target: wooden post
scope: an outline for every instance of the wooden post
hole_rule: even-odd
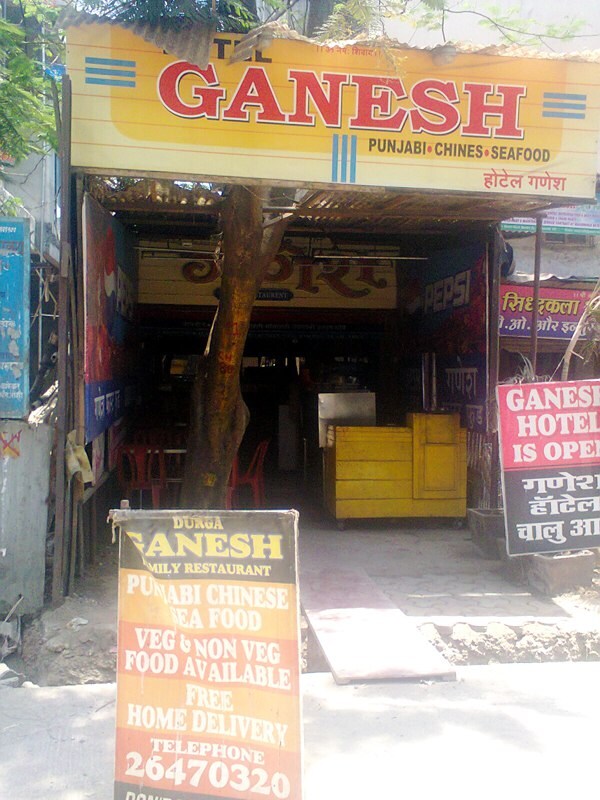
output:
[[[493,241],[488,248],[487,256],[488,274],[488,311],[487,315],[488,329],[488,353],[487,430],[487,434],[491,443],[490,482],[489,491],[489,505],[491,509],[499,506],[499,481],[500,477],[498,427],[497,412],[495,394],[499,373],[499,309],[501,274],[501,251],[504,245],[500,232],[496,230]]]
[[[71,82],[68,76],[62,78],[62,110],[59,149],[61,161],[61,231],[58,316],[58,362],[57,371],[59,388],[57,402],[57,432],[55,458],[55,516],[54,549],[52,579],[52,603],[59,603],[64,595],[64,585],[65,571],[64,567],[66,522],[68,515],[66,511],[67,484],[65,470],[65,446],[68,424],[68,393],[70,388],[67,381],[69,352],[68,332],[69,322],[69,288],[71,253],[70,228],[71,162],[70,136],[71,108]]]
[[[534,380],[537,373],[537,348],[538,336],[539,300],[541,261],[542,226],[544,215],[538,214],[536,217],[536,233],[535,246],[534,269],[533,304],[532,312],[530,354],[530,359],[532,367],[532,380]]]

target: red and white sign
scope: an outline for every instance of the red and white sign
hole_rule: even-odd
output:
[[[499,413],[503,495],[508,555],[516,555],[586,549],[600,546],[600,380],[584,380],[575,382],[540,383],[498,386],[497,391]]]
[[[600,462],[600,379],[583,381],[501,385],[497,387],[500,421],[502,459],[505,470],[541,467],[586,465]]]

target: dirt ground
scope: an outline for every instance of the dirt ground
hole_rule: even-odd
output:
[[[77,582],[74,593],[58,607],[45,609],[39,617],[24,623],[21,652],[7,659],[7,663],[12,669],[26,675],[27,679],[41,686],[66,685],[113,682],[115,678],[117,645],[117,592],[118,548],[110,544],[101,550],[95,563],[82,581]]]
[[[116,658],[117,578],[117,547],[108,545],[100,554],[94,567],[76,587],[75,592],[58,608],[45,610],[40,617],[24,625],[22,651],[6,658],[6,664],[25,680],[44,686],[113,682],[115,678]],[[568,606],[570,599],[589,610],[591,622],[587,630],[569,628],[568,623],[559,626],[540,622],[530,622],[517,627],[495,622],[478,626],[461,622],[447,626],[425,623],[420,626],[421,631],[453,665],[475,665],[498,663],[600,660],[600,569],[596,569],[593,585],[561,598],[562,604]],[[301,621],[301,649],[302,669],[306,672],[326,671],[328,666],[303,617]]]

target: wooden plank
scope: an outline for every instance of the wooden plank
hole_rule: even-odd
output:
[[[335,426],[337,440],[347,442],[355,442],[359,441],[380,443],[381,441],[403,443],[408,442],[412,442],[413,434],[411,428],[393,427],[353,426]]]
[[[412,481],[362,480],[338,480],[336,483],[336,496],[338,500],[351,499],[391,499],[398,498],[405,499],[412,498]]]
[[[381,440],[382,439],[348,441],[338,439],[336,443],[337,457],[338,462],[343,461],[373,461],[375,457],[380,461],[401,461],[412,462],[413,456],[412,439],[404,442]]]
[[[423,415],[416,414],[408,416],[414,431],[414,497],[420,499],[460,498],[463,494],[462,490],[463,478],[466,474],[466,455],[462,447],[462,435],[464,431],[459,428],[459,415]]]
[[[496,386],[499,380],[500,338],[496,333],[499,329],[500,291],[501,276],[500,257],[505,247],[505,242],[498,228],[496,228],[492,245],[487,248],[486,266],[490,288],[488,292],[488,324],[487,328],[488,348],[487,410],[495,409],[495,394]],[[500,491],[500,472],[499,441],[496,426],[488,423],[488,432],[487,440],[491,445],[489,473],[486,469],[481,476],[481,496],[477,506],[493,508],[501,506]],[[506,340],[503,336],[503,347]],[[487,500],[487,506],[483,503]]]
[[[460,477],[461,467],[459,446],[452,444],[423,444],[420,451],[421,482],[419,494],[415,489],[415,497],[424,498],[455,497],[459,495],[460,487]]]
[[[57,403],[56,443],[55,452],[55,520],[53,566],[52,571],[52,602],[57,605],[65,594],[66,520],[68,516],[65,465],[65,442],[68,429],[69,406],[68,401],[68,372],[69,350],[68,332],[69,320],[69,281],[71,277],[71,231],[70,226],[71,204],[71,151],[70,147],[71,125],[71,82],[69,76],[62,76],[62,108],[59,149],[61,162],[61,220],[60,265],[58,293],[59,297],[58,322],[58,355],[57,373],[59,388]]]
[[[338,480],[373,480],[412,481],[412,461],[343,461],[339,460],[336,465],[336,471],[335,475]]]
[[[104,470],[101,476],[96,480],[95,484],[92,485],[86,488],[85,489],[82,496],[82,503],[86,503],[89,499],[94,497],[96,493],[111,475],[111,470]]]
[[[336,500],[335,515],[337,519],[368,519],[406,517],[466,517],[466,497],[453,499],[404,499],[400,498],[359,499]]]
[[[322,649],[337,684],[342,684],[354,681],[444,679],[456,679],[456,671],[419,631],[414,622],[392,603],[371,580],[363,570],[340,570],[314,567],[300,570],[300,597],[308,622]]]

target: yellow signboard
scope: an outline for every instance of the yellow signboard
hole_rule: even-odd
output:
[[[230,512],[117,510],[110,513],[114,524],[120,529],[119,608],[114,800],[302,800],[302,731],[300,705],[299,611],[296,561],[299,514],[293,511]]]
[[[353,263],[333,260],[320,261],[298,255],[299,248],[284,243],[279,253],[269,267],[256,301],[257,306],[299,307],[308,308],[352,308],[391,309],[396,307],[396,271],[392,261],[387,259],[358,261]],[[217,304],[220,288],[220,274],[213,259],[166,258],[164,253],[142,250],[139,265],[139,303],[155,304],[210,306]]]
[[[73,84],[72,158],[74,167],[106,173],[126,171],[195,177],[354,186],[373,186],[506,193],[562,198],[594,198],[600,118],[600,64],[462,53],[443,67],[435,64],[429,52],[409,49],[394,64],[385,53],[362,46],[329,47],[301,41],[275,40],[265,52],[256,51],[251,62],[229,63],[237,35],[216,34],[209,66],[204,70],[163,51],[126,30],[111,25],[87,25],[68,29],[67,65]]]

